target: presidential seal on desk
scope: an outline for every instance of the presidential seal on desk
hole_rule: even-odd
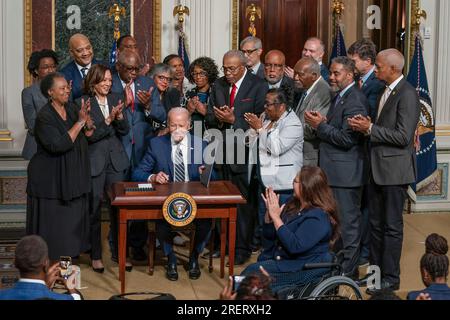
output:
[[[183,227],[190,224],[194,220],[196,216],[197,210],[197,206],[195,201],[190,195],[183,193],[175,193],[168,197],[165,201],[163,205],[163,215],[165,220],[170,224],[176,227]]]

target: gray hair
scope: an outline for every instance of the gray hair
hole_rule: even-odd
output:
[[[243,66],[246,66],[247,62],[247,59],[245,55],[242,51],[236,50],[231,50],[227,52],[226,52],[223,58],[225,60],[226,58],[237,57],[238,57],[240,61]]]
[[[255,49],[262,49],[262,43],[261,39],[251,36],[249,36],[247,37],[241,41],[240,46],[241,50],[245,44],[250,42],[254,43],[255,47]]]
[[[346,56],[340,56],[338,57],[337,57],[332,60],[332,64],[334,63],[343,65],[344,69],[351,73],[355,74],[356,68],[355,63],[353,60]]]
[[[191,120],[191,115],[188,110],[182,107],[175,107],[171,109],[170,110],[167,117],[168,121],[170,119],[171,115],[176,114],[185,114],[187,116],[189,123]]]
[[[319,77],[321,74],[321,68],[318,62],[314,59],[310,57],[305,57],[300,60],[300,62],[304,62],[305,63],[307,67],[306,69],[308,73],[315,74]]]
[[[173,72],[172,67],[168,65],[163,63],[155,64],[151,71],[150,74],[151,77],[165,73],[169,73],[172,77]]]
[[[48,247],[44,239],[39,236],[35,235],[29,235],[31,236],[26,236],[19,241],[16,247],[15,254],[15,266],[19,270],[21,274],[39,274],[46,263],[48,259]]]

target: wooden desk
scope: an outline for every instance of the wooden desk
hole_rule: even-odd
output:
[[[228,181],[211,181],[209,188],[205,188],[200,182],[176,183],[165,185],[154,185],[155,191],[151,192],[151,197],[147,194],[144,196],[129,196],[125,194],[125,188],[133,187],[137,187],[137,183],[118,183],[113,186],[112,195],[112,205],[119,209],[119,279],[121,282],[121,293],[125,293],[125,272],[126,250],[127,228],[128,221],[133,220],[148,220],[163,219],[162,206],[167,197],[175,193],[181,192],[191,195],[197,203],[197,213],[196,218],[202,219],[209,218],[218,218],[222,220],[221,227],[221,254],[220,277],[224,278],[224,265],[227,224],[229,237],[228,241],[229,251],[229,275],[233,275],[234,269],[236,227],[237,205],[246,203],[237,187]]]

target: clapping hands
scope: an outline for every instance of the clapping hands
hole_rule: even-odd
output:
[[[120,121],[124,119],[123,113],[122,112],[124,108],[125,104],[120,100],[119,99],[117,106],[113,107],[111,112],[110,113],[109,117],[105,119],[106,124],[109,125],[115,120],[116,120]]]

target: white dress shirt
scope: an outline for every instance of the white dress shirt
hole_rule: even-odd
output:
[[[100,102],[98,98],[96,98],[101,111],[105,119],[107,119],[109,116],[109,108],[108,101],[105,97],[105,103],[103,104]]]

